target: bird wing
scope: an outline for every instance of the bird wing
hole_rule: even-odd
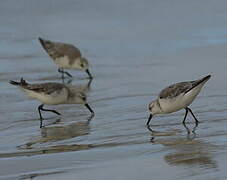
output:
[[[71,59],[78,57],[81,57],[81,53],[79,49],[73,45],[72,44],[68,44],[59,42],[55,42],[47,40],[46,40],[39,38],[40,43],[50,56],[54,59],[65,56],[67,56]]]
[[[58,92],[62,90],[64,88],[66,88],[65,85],[58,83],[45,83],[41,84],[29,84],[26,86],[22,88],[26,89],[36,92],[41,93],[50,94],[54,92]]]
[[[202,83],[204,83],[210,79],[211,75],[209,75],[205,77],[198,80],[185,82],[182,82],[171,85],[168,87],[164,89],[160,92],[159,97],[160,99],[165,98],[173,98],[181,94],[182,93],[186,94],[187,93]]]
[[[159,97],[160,99],[165,98],[172,98],[176,97],[182,93],[186,93],[187,91],[193,87],[193,83],[196,81],[191,81],[189,82],[182,82],[171,85],[168,87],[164,89],[160,92]]]

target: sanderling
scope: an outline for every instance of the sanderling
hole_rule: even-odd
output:
[[[39,105],[38,110],[40,118],[40,129],[42,126],[42,122],[43,118],[41,112],[42,111],[49,111],[54,113],[58,115],[62,115],[60,113],[55,110],[45,109],[42,107],[46,104],[47,105],[69,104],[84,104],[92,114],[94,116],[94,112],[88,104],[86,100],[86,95],[82,92],[80,92],[73,88],[60,83],[56,83],[52,82],[39,84],[30,84],[21,78],[20,82],[12,81],[10,81],[10,84],[18,86],[24,91],[25,91],[28,96],[32,98],[38,99],[38,100],[43,104]]]
[[[190,108],[188,107],[193,101],[199,93],[204,84],[210,79],[211,75],[207,76],[198,80],[186,82],[182,82],[171,85],[161,91],[158,98],[150,103],[149,106],[150,115],[148,120],[147,122],[147,126],[148,126],[153,115],[158,114],[165,114],[175,112],[179,110],[184,108],[186,111],[183,121],[184,124],[187,116],[188,112],[190,112],[194,118],[196,123],[198,123],[199,122],[195,116]]]
[[[54,42],[40,38],[39,39],[39,40],[42,46],[49,55],[53,60],[55,64],[59,67],[58,72],[60,72],[62,74],[62,78],[64,78],[64,74],[65,74],[70,77],[72,77],[72,75],[66,71],[63,70],[65,69],[74,69],[84,71],[88,74],[89,78],[91,79],[93,78],[88,68],[89,68],[89,64],[87,59],[83,57],[82,56],[80,50],[73,45],[59,42]]]

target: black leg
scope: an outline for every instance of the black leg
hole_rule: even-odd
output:
[[[91,113],[93,116],[94,114],[94,112],[88,104],[86,103],[85,105]]]
[[[181,123],[185,124],[185,122],[188,112],[188,108],[186,106],[185,110],[186,110],[183,122]]]
[[[91,114],[87,119],[89,124],[90,120],[91,121],[94,116],[94,114]]]
[[[66,71],[63,72],[70,77],[71,79],[72,77],[72,75]]]
[[[91,83],[93,79],[89,79],[89,81],[87,85],[88,89],[90,89]]]
[[[62,115],[60,113],[55,110],[45,109],[43,108],[44,104],[41,104],[38,108],[39,113],[40,117],[40,128],[44,127],[42,126],[42,122],[43,118],[41,114],[41,111],[47,111],[52,112],[58,115]]]
[[[64,79],[64,70],[60,68],[59,67],[58,72],[61,73],[61,78]]]
[[[59,74],[60,72],[62,76],[61,76],[63,80],[65,78],[64,75],[65,74],[71,78],[72,78],[72,75],[66,71],[65,72],[63,68],[59,68],[58,70]]]
[[[43,104],[41,104],[38,108],[40,119],[43,119],[41,114],[41,110],[43,106]]]
[[[152,115],[151,113],[146,124],[148,127],[151,119],[152,119]]]
[[[195,121],[198,125],[199,122],[193,113],[191,109],[187,107],[188,111],[190,111],[190,112],[195,120]]]
[[[60,113],[55,110],[45,109],[44,109],[42,105],[41,110],[43,111],[47,111],[52,112],[58,115],[62,115]]]
[[[41,110],[43,106],[43,104],[41,104],[38,108],[40,119],[40,128],[42,128],[42,121],[43,119],[41,114]]]
[[[86,73],[87,73],[90,79],[92,79],[93,78],[89,70],[87,69],[86,68]]]

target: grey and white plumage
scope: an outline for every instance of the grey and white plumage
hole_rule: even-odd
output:
[[[94,113],[93,111],[87,103],[86,94],[71,87],[64,84],[52,82],[36,84],[28,84],[22,77],[20,82],[12,81],[10,81],[10,84],[18,86],[30,97],[39,100],[42,104],[38,107],[41,123],[40,127],[42,127],[42,119],[41,111],[50,111],[59,115],[60,115],[60,113],[54,110],[45,109],[42,107],[46,104],[47,105],[69,104],[84,104],[89,110],[93,115]]]
[[[89,63],[87,59],[83,57],[79,49],[76,47],[74,45],[60,42],[55,42],[43,39],[44,38],[39,38],[39,40],[42,46],[49,55],[53,60],[55,64],[59,67],[59,72],[62,73],[62,77],[64,77],[64,74],[69,75],[67,76],[73,77],[67,72],[63,70],[65,69],[72,69],[84,71],[88,73],[90,80],[92,77],[92,76],[89,70]]]
[[[157,99],[151,102],[149,105],[150,116],[147,123],[148,126],[153,115],[158,114],[165,114],[175,112],[179,110],[185,108],[186,112],[183,122],[183,124],[189,111],[193,116],[197,124],[199,122],[198,121],[190,108],[187,107],[193,102],[193,101],[200,92],[205,83],[210,79],[211,75],[209,75],[199,80],[184,82],[182,82],[171,85],[161,91]]]

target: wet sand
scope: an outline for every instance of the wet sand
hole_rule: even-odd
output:
[[[227,46],[226,1],[198,0],[189,1],[175,0],[170,2],[162,1],[133,1],[125,0],[109,1],[97,0],[93,1],[49,0],[44,2],[23,0],[18,4],[15,0],[1,1],[0,12],[0,46],[0,83],[1,97],[0,112],[0,179],[7,179],[78,179],[82,180],[95,179],[176,179],[226,179],[227,127],[227,88],[226,84]],[[89,103],[95,111],[95,116],[91,119],[86,108],[80,105],[62,105],[50,107],[62,113],[61,117],[45,112],[44,128],[40,129],[37,109],[39,102],[29,99],[17,88],[9,84],[8,80],[16,80],[22,77],[29,82],[61,82],[60,75],[52,61],[43,50],[38,41],[37,37],[72,43],[80,48],[84,56],[88,58],[91,63],[91,73],[95,76],[90,85],[85,72],[69,71],[74,77],[71,84],[87,94]],[[145,126],[148,116],[147,104],[156,97],[161,89],[174,82],[198,79],[208,74],[213,75],[191,107],[201,123],[196,128],[190,115],[187,119],[188,124],[185,128],[182,124],[184,110],[168,115],[156,116],[151,122],[154,133],[150,132]],[[191,132],[194,128],[195,133]]]

